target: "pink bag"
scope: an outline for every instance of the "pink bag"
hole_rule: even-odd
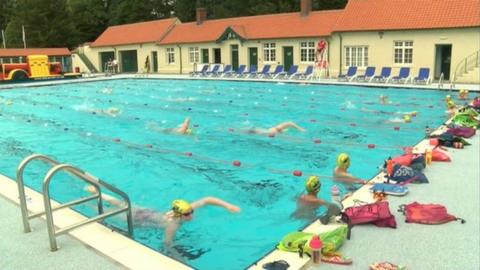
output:
[[[352,225],[371,223],[379,227],[387,227],[396,228],[396,224],[395,217],[391,213],[389,207],[388,201],[382,201],[368,204],[364,202],[355,201],[355,206],[350,207],[346,208],[342,214],[341,218],[348,226],[347,239],[350,239]]]
[[[451,221],[460,220],[462,224],[465,223],[465,220],[456,217],[452,215],[448,214],[446,207],[442,205],[438,204],[422,204],[415,202],[405,205],[400,205],[398,211],[403,212],[406,217],[406,222],[409,223],[434,224],[441,224],[446,223]]]

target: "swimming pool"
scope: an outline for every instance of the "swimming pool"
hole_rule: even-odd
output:
[[[384,158],[401,153],[401,147],[414,144],[423,136],[425,126],[438,126],[445,118],[441,92],[345,86],[281,84],[244,82],[128,79],[89,83],[68,84],[55,86],[17,89],[0,92],[0,154],[0,172],[14,179],[16,165],[30,153],[43,153],[63,162],[69,162],[111,183],[128,193],[133,204],[161,211],[169,210],[171,200],[182,198],[192,201],[204,196],[216,196],[242,207],[242,213],[235,215],[214,207],[202,208],[195,212],[195,221],[183,225],[176,235],[177,249],[184,255],[179,259],[199,269],[243,269],[275,246],[282,236],[306,225],[308,221],[292,219],[290,215],[295,209],[295,197],[304,190],[305,177],[310,174],[331,175],[337,154],[341,152],[348,152],[352,158],[351,173],[367,179],[376,173]],[[290,119],[305,128],[308,132],[289,131],[273,138],[243,133],[251,127],[268,127]],[[82,188],[79,183],[67,180],[68,175],[61,175],[63,184],[53,184],[51,191],[55,200],[63,201],[73,198]],[[149,228],[135,228],[135,239],[157,250],[162,251],[163,230]],[[187,116],[191,117],[194,134],[190,136],[179,136],[156,131],[161,128],[176,127]],[[36,164],[26,171],[25,183],[39,191],[46,167]],[[92,113],[95,109],[120,108],[121,114],[115,117]],[[322,177],[321,197],[328,200],[332,180]],[[417,112],[411,123],[396,122],[406,112]],[[378,95],[387,95],[392,103],[381,105],[378,101]],[[303,177],[293,176],[295,170],[303,172]],[[233,166],[232,161],[240,161],[242,166]],[[92,212],[87,208],[79,208],[87,213]]]

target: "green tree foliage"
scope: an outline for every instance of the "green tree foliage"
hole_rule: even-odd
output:
[[[72,15],[71,19],[76,30],[77,36],[76,43],[81,43],[95,40],[106,28],[108,23],[108,17],[107,2],[99,0],[69,0],[69,6]]]
[[[6,27],[11,16],[9,15],[12,13],[12,9],[14,4],[14,1],[12,0],[1,0],[0,3],[0,30],[5,30]]]
[[[109,25],[114,25],[138,22],[146,21],[170,17],[172,12],[172,5],[173,1],[165,0],[112,0],[109,6]]]

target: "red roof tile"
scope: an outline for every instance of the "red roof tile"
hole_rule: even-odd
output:
[[[71,53],[68,48],[29,48],[25,49],[21,48],[9,48],[5,49],[0,49],[0,57],[11,57],[24,56],[40,54],[51,56],[66,56],[71,55]]]
[[[91,45],[91,47],[97,47],[119,45],[123,45],[145,43],[152,43],[158,41],[174,26],[177,21],[177,18],[165,19],[152,21],[129,24],[108,27]]]
[[[244,38],[249,40],[260,39],[283,38],[306,37],[317,37],[330,35],[333,27],[343,10],[330,10],[328,11],[313,11],[307,16],[300,16],[299,12],[234,18],[211,20],[207,20],[198,26],[195,22],[178,24],[167,36],[158,43],[161,44],[170,44],[193,43],[212,42],[217,40],[224,32],[229,27]]]
[[[343,14],[339,19],[333,31],[353,31],[386,30],[425,29],[468,27],[480,26],[480,0],[349,0]]]

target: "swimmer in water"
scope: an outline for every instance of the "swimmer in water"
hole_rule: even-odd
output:
[[[380,94],[379,99],[380,104],[385,104],[390,103],[388,100],[388,96],[382,95],[381,96]]]
[[[316,176],[309,176],[305,183],[305,188],[306,194],[304,193],[299,196],[297,200],[297,207],[295,211],[292,215],[292,217],[297,218],[302,218],[310,220],[314,220],[316,217],[316,211],[320,206],[328,204],[327,202],[317,197],[321,187],[320,179]]]
[[[189,117],[186,117],[182,123],[176,128],[164,128],[160,127],[155,123],[151,123],[147,124],[147,128],[151,129],[152,130],[160,132],[176,134],[183,135],[192,135],[194,130],[190,128],[190,123],[191,121]]]
[[[290,121],[286,122],[283,122],[277,125],[267,129],[263,128],[252,128],[247,131],[247,133],[252,134],[257,134],[270,136],[272,137],[282,132],[291,127],[292,127],[302,132],[305,132],[306,130],[295,123]]]
[[[348,169],[350,165],[350,158],[347,153],[342,153],[338,155],[337,160],[337,165],[335,169],[334,168],[333,176],[335,181],[347,184],[360,184],[364,185],[368,183],[368,181],[358,178],[347,172]]]
[[[171,203],[171,209],[164,213],[159,212],[152,209],[137,207],[136,206],[132,207],[132,212],[133,222],[135,226],[144,227],[150,227],[164,229],[164,245],[168,247],[171,245],[175,236],[176,232],[184,222],[190,222],[193,218],[194,210],[207,205],[212,205],[222,207],[233,213],[237,213],[241,211],[239,207],[215,197],[206,197],[190,203],[184,200],[179,199],[175,200]],[[124,206],[123,202],[109,195],[102,193],[102,199],[114,206]],[[85,189],[91,193],[95,194],[96,190],[93,186],[89,186]]]

